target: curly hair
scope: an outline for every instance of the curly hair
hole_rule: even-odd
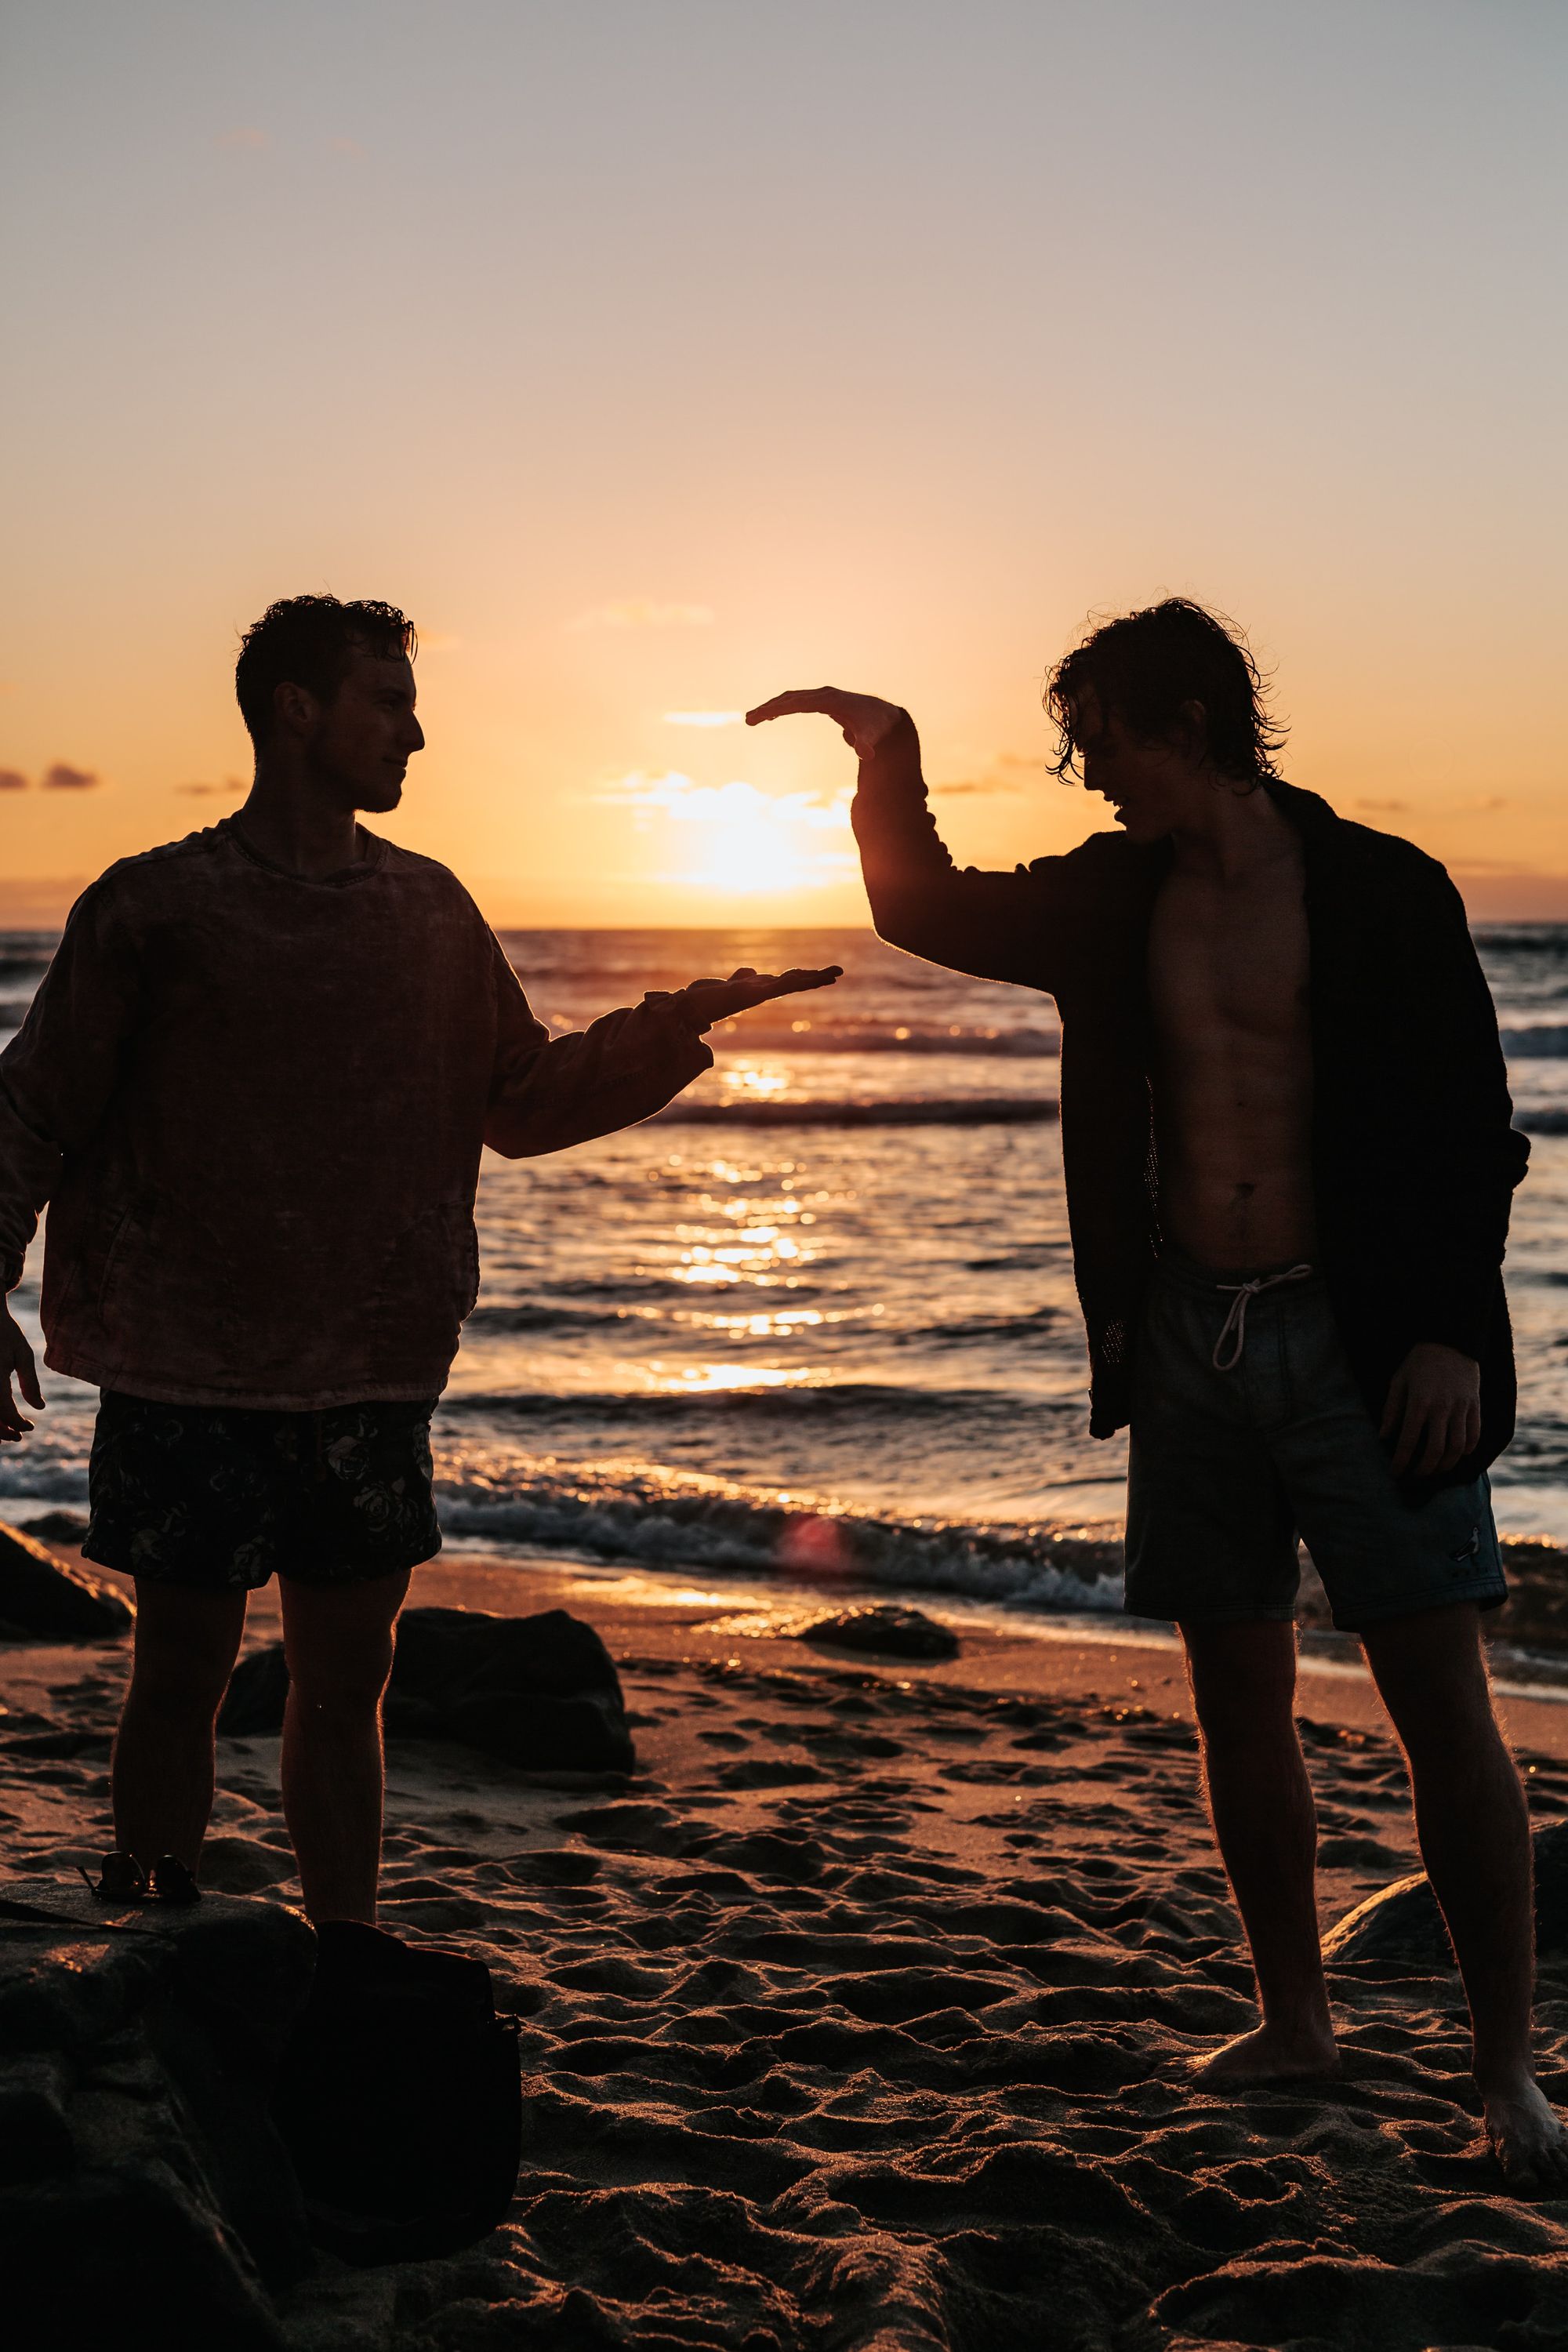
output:
[[[384,658],[414,657],[418,647],[415,627],[396,606],[379,600],[343,601],[325,593],[300,595],[274,602],[243,635],[236,669],[236,692],[244,722],[253,742],[259,748],[270,731],[274,714],[273,698],[277,687],[288,682],[304,687],[324,703],[332,700],[358,650]]]
[[[1050,765],[1064,782],[1073,775],[1082,750],[1077,711],[1086,690],[1092,690],[1101,710],[1146,740],[1166,737],[1181,724],[1184,705],[1195,701],[1205,712],[1207,758],[1221,776],[1253,787],[1279,776],[1274,759],[1285,741],[1286,729],[1266,709],[1264,677],[1238,628],[1191,600],[1175,596],[1100,625],[1056,665],[1047,680],[1044,703],[1058,731],[1059,754]]]

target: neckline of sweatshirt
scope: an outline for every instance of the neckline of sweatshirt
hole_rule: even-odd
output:
[[[344,888],[370,879],[384,867],[391,845],[361,824],[356,828],[365,854],[360,860],[322,876],[307,876],[268,856],[246,835],[236,814],[220,819],[215,830],[230,843],[245,859],[266,873],[308,888]]]

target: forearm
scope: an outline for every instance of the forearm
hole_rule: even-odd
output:
[[[484,1139],[489,1146],[508,1158],[521,1158],[553,1151],[637,1124],[660,1109],[712,1063],[711,1050],[673,998],[665,998],[610,1013],[586,1028],[542,1043],[500,1078],[491,1098]]]
[[[31,1124],[6,1083],[4,1063],[0,1060],[0,1295],[10,1292],[20,1279],[26,1251],[36,1233],[39,1215],[58,1181],[61,1162],[58,1148]]]
[[[89,887],[72,909],[61,942],[20,1028],[0,1058],[0,1283],[12,1287],[41,1212],[58,1184],[64,1154],[89,1148],[110,1108],[121,1077],[121,1060],[141,1016],[143,985],[139,952],[117,911],[111,876]]]
[[[907,713],[901,713],[897,726],[859,765],[858,787],[851,812],[868,897],[878,934],[887,941],[939,964],[981,977],[1049,986],[1044,969],[1056,946],[1062,910],[1054,907],[1043,870],[1059,861],[1005,872],[957,867],[941,837],[927,801],[918,734]]]

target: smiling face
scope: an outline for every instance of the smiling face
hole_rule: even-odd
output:
[[[425,745],[425,735],[415,714],[416,690],[413,665],[404,656],[382,657],[357,648],[331,700],[323,702],[302,688],[279,688],[279,709],[300,727],[313,782],[331,803],[347,811],[386,812],[399,804],[408,760]],[[285,705],[284,697],[299,698]]]
[[[1113,713],[1106,711],[1092,688],[1085,688],[1073,705],[1073,737],[1079,751],[1085,789],[1106,799],[1130,839],[1150,843],[1163,839],[1190,821],[1196,797],[1211,791],[1214,781],[1205,762],[1181,742],[1140,737]]]

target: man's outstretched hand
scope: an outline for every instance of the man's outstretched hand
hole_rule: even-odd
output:
[[[1397,1476],[1409,1470],[1423,1477],[1451,1470],[1480,1443],[1479,1366],[1474,1360],[1440,1342],[1419,1342],[1412,1348],[1391,1381],[1379,1434],[1395,1441],[1390,1466]]]
[[[861,758],[870,757],[906,715],[900,707],[869,696],[830,688],[786,691],[746,712],[746,724],[754,725],[788,715],[813,714],[828,716],[842,730],[845,739]]]
[[[24,1418],[12,1391],[13,1378],[26,1401],[40,1412],[44,1407],[33,1351],[26,1337],[6,1308],[0,1306],[0,1443],[16,1442],[35,1425]]]
[[[707,978],[697,980],[667,998],[699,1032],[751,1007],[771,1000],[830,985],[842,974],[841,966],[816,969],[794,969],[782,974],[759,974],[748,967],[737,971],[728,979]],[[667,992],[648,992],[654,1001],[667,997]]]

